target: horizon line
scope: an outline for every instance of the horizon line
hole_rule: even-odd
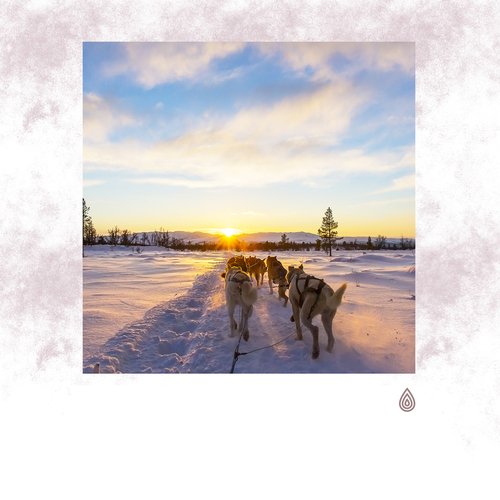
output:
[[[221,231],[214,232],[206,229],[187,230],[185,229],[169,229],[159,228],[161,229],[143,230],[135,231],[129,230],[129,232],[138,234],[159,232],[162,231],[170,233],[178,232],[193,233],[203,233],[215,236],[219,236],[224,238],[228,237]],[[303,230],[285,231],[270,230],[266,231],[262,231],[246,232],[242,231],[232,235],[231,238],[236,238],[239,236],[246,236],[265,233],[285,234],[296,233],[305,233],[316,236],[319,240],[320,238],[319,234],[309,231]],[[397,236],[393,235],[387,235],[380,232],[373,232],[375,233],[364,235],[351,235],[337,236],[337,239],[346,238],[363,238],[383,236],[384,237],[393,239],[407,238],[416,239],[416,235],[408,235],[402,234]],[[105,233],[98,233],[98,236],[105,236]]]

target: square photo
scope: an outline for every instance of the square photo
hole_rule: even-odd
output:
[[[299,42],[287,43],[87,42],[83,44],[83,189],[82,212],[83,298],[83,373],[415,373],[415,43],[381,43]]]

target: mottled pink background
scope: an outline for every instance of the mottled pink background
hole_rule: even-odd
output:
[[[3,455],[0,494],[3,498],[50,498],[101,497],[141,498],[165,496],[234,498],[278,497],[360,498],[383,489],[383,498],[430,498],[465,496],[492,498],[500,440],[499,281],[500,246],[498,165],[500,54],[498,31],[500,11],[495,2],[318,1],[240,2],[208,0],[203,2],[3,2],[0,29],[1,120],[0,125],[1,176],[0,217],[0,347],[2,355],[0,433]],[[316,41],[416,41],[417,109],[416,159],[417,183],[417,369],[416,375],[246,376],[82,376],[82,286],[80,234],[82,185],[82,41],[135,41],[133,40]],[[416,398],[416,409],[406,414],[399,409],[399,398],[407,386]]]

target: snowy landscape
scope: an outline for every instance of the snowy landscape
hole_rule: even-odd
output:
[[[92,373],[98,363],[100,373],[229,373],[238,337],[229,338],[229,324],[224,293],[224,281],[220,275],[233,252],[186,252],[156,247],[141,247],[140,252],[133,247],[99,245],[85,248],[86,256],[83,260],[83,368],[85,373]],[[277,288],[271,296],[266,275],[258,291],[258,299],[249,322],[250,336],[248,342],[241,342],[240,352],[246,352],[283,341],[276,345],[238,358],[233,373],[414,373],[415,367],[415,250],[387,251],[350,251],[338,250],[330,257],[323,252],[274,252],[285,267],[303,263],[306,272],[324,280],[336,290],[344,281],[348,286],[342,303],[333,322],[333,330],[336,341],[333,353],[326,352],[326,336],[319,317],[312,321],[320,327],[320,357],[314,361],[311,357],[312,336],[308,330],[304,328],[304,341],[295,340],[295,325],[290,321],[291,309],[278,300]],[[264,259],[268,253],[254,252],[256,256]]]
[[[213,42],[84,42],[83,47],[83,152],[84,194],[82,202],[83,284],[83,371],[90,373],[230,373],[239,336],[231,337],[222,273],[230,256],[276,256],[285,267],[302,263],[305,272],[325,281],[335,291],[346,282],[347,288],[332,324],[336,342],[332,352],[326,351],[327,337],[319,316],[312,320],[319,328],[319,357],[312,360],[312,334],[305,328],[303,340],[295,340],[295,324],[290,321],[291,305],[279,301],[276,287],[271,295],[266,276],[249,320],[249,341],[242,340],[233,373],[415,373],[415,48],[413,43]]]

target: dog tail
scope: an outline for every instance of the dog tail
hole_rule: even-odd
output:
[[[347,287],[347,283],[343,283],[337,290],[328,300],[328,305],[329,309],[337,309],[340,305],[341,304],[344,293]]]
[[[241,284],[242,288],[242,294],[241,294],[243,302],[248,306],[250,306],[254,304],[257,300],[257,289],[253,287],[251,283],[249,282],[245,282]]]

